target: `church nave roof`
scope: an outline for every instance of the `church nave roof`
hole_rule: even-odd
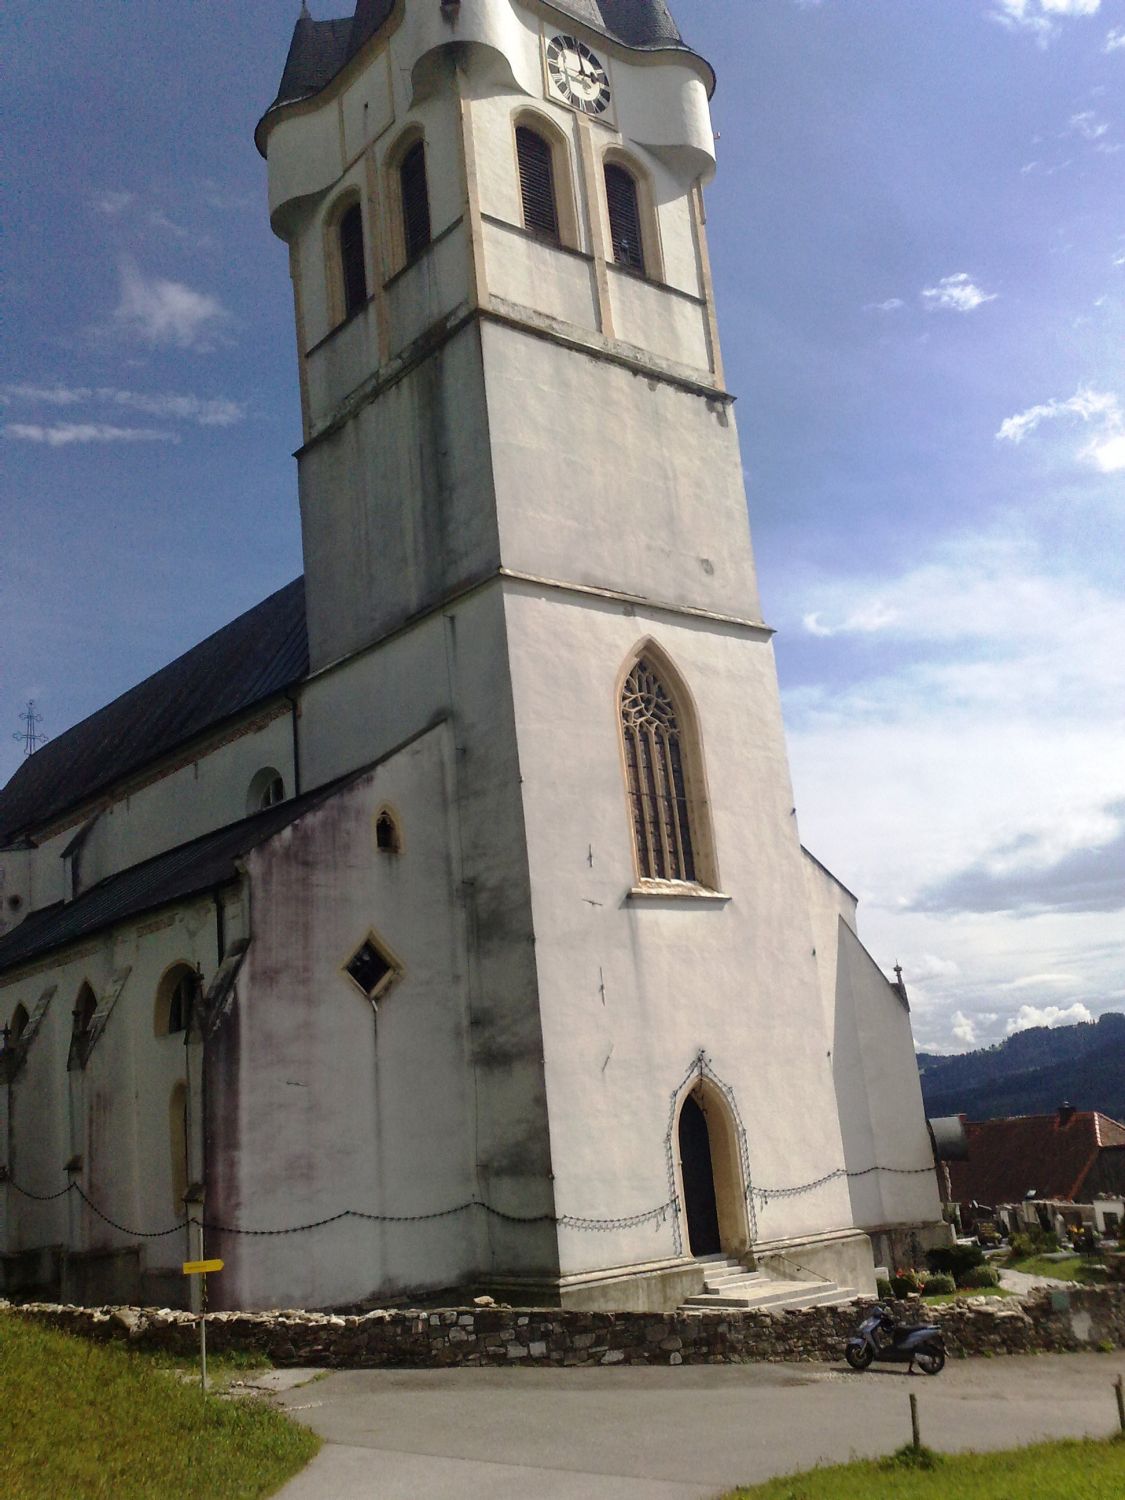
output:
[[[299,682],[309,671],[303,576],[284,587],[100,710],[48,742],[27,758],[0,793],[0,846],[64,813],[214,726]]]

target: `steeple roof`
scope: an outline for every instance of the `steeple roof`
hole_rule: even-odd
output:
[[[357,0],[354,17],[335,20],[312,20],[304,9],[296,24],[278,92],[271,108],[300,100],[320,91],[391,17],[397,0]],[[551,0],[551,8],[629,47],[638,49],[681,48],[686,46],[664,0]]]

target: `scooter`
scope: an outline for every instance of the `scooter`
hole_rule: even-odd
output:
[[[912,1373],[915,1363],[924,1375],[937,1375],[944,1368],[946,1357],[944,1342],[940,1329],[933,1324],[899,1325],[887,1308],[880,1304],[875,1306],[846,1344],[845,1357],[852,1370],[863,1372],[876,1360],[907,1363]]]

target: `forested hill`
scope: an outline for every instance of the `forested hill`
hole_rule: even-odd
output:
[[[1034,1028],[1023,1031],[992,1047],[954,1056],[917,1054],[926,1112],[930,1118],[958,1114],[977,1120],[1008,1116],[1052,1113],[1064,1100],[1081,1110],[1098,1110],[1125,1123],[1125,1014],[1107,1013],[1096,1021],[1057,1028]]]

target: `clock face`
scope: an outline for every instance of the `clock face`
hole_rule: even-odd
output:
[[[588,46],[573,36],[557,35],[549,41],[546,48],[547,71],[551,90],[562,101],[579,110],[592,115],[602,114],[609,104],[611,95],[608,75],[602,62]]]

